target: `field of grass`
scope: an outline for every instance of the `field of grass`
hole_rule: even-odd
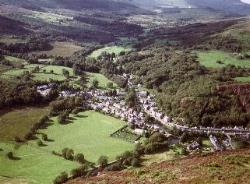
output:
[[[124,51],[126,52],[132,50],[129,48],[127,48],[119,46],[109,46],[96,50],[90,54],[90,57],[95,58],[96,58],[102,54],[104,52],[111,53],[115,53],[117,56],[120,52]]]
[[[111,81],[102,74],[98,73],[92,73],[86,72],[86,73],[88,77],[88,86],[89,88],[92,84],[92,81],[96,79],[98,82],[99,80],[99,87],[102,88],[106,89],[107,88],[107,84],[110,82],[113,82]],[[117,88],[117,84],[113,83],[114,88]]]
[[[12,69],[7,71],[3,73],[1,77],[6,79],[20,76],[21,75],[26,71],[31,71],[37,66],[41,67],[40,68],[40,71],[35,73],[32,73],[33,77],[33,80],[40,81],[49,81],[49,79],[51,79],[61,81],[65,80],[67,78],[63,75],[62,70],[64,69],[68,70],[71,77],[73,77],[73,69],[71,68],[61,66],[49,65],[43,65],[32,64],[28,65],[25,65],[23,69]],[[49,72],[53,70],[53,73]]]
[[[56,42],[52,44],[53,48],[52,50],[46,51],[41,51],[31,52],[31,55],[41,55],[45,54],[49,56],[53,56],[55,57],[57,56],[68,57],[72,56],[75,52],[79,51],[84,48],[78,46],[71,42]]]
[[[33,124],[37,123],[38,120],[44,115],[48,114],[49,109],[46,107],[25,107],[27,108],[18,109],[5,112],[0,112],[0,141],[8,141],[12,140],[17,136],[21,138],[29,131]]]
[[[250,82],[250,76],[246,77],[238,77],[234,78],[236,81],[241,82]]]
[[[2,180],[6,182],[3,183],[14,183],[12,182],[20,183],[20,181],[25,181],[24,183],[44,184],[48,184],[52,183],[53,179],[61,173],[65,171],[68,172],[74,168],[80,167],[77,163],[69,161],[38,148],[31,145],[26,144],[18,147],[13,144],[9,143],[0,143],[0,147],[3,151],[0,151],[0,176],[6,176]],[[6,156],[6,154],[11,151],[13,152],[16,159],[14,160],[9,160]],[[1,177],[0,181],[1,182]]]
[[[23,15],[31,18],[40,19],[44,21],[44,22],[53,23],[57,23],[64,24],[68,22],[73,20],[73,17],[67,16],[62,15],[54,13],[46,12],[32,11],[32,14],[28,15]]]
[[[79,117],[72,117],[74,118],[73,122],[66,125],[60,125],[55,117],[53,120],[54,124],[47,129],[40,131],[47,134],[50,139],[55,140],[52,142],[48,142],[46,146],[41,149],[48,151],[61,151],[63,148],[68,147],[72,149],[77,153],[83,153],[88,161],[96,162],[101,155],[105,155],[109,157],[110,160],[114,160],[117,155],[122,153],[127,150],[131,150],[133,148],[133,144],[127,142],[122,140],[110,137],[110,134],[114,132],[120,128],[124,126],[125,122],[112,117],[108,116],[92,111],[88,111],[79,114]]]
[[[65,125],[61,125],[57,122],[57,118],[52,118],[53,122],[47,129],[40,130],[40,132],[46,133],[51,141],[45,142],[46,146],[38,147],[35,140],[21,145],[16,145],[10,142],[0,142],[0,183],[3,181],[12,183],[16,182],[17,183],[21,181],[28,181],[29,183],[46,184],[50,184],[52,180],[62,172],[65,171],[69,173],[73,168],[80,167],[76,162],[65,160],[60,157],[53,155],[52,151],[62,152],[60,151],[66,147],[73,149],[75,153],[83,153],[85,157],[88,161],[96,162],[101,155],[105,155],[109,157],[109,161],[114,160],[117,155],[133,148],[133,144],[117,139],[110,137],[111,133],[124,126],[125,122],[119,120],[93,111],[87,111],[79,114],[78,116],[72,117],[73,119],[71,123]],[[16,159],[12,160],[7,159],[6,154],[11,151],[13,152]]]
[[[238,57],[232,54],[221,51],[210,51],[208,52],[197,52],[198,57],[199,61],[201,64],[202,65],[209,68],[221,68],[231,64],[231,65],[243,67],[250,68],[250,60],[240,59],[236,58]],[[218,61],[221,61],[221,63],[216,62]]]

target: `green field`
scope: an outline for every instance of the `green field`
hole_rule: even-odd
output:
[[[241,82],[250,82],[250,76],[246,77],[238,77],[234,78],[236,81]]]
[[[5,176],[5,183],[11,183],[16,180],[19,181],[27,181],[28,183],[43,184],[48,184],[52,183],[53,179],[57,176],[62,172],[67,171],[65,172],[70,172],[70,170],[79,166],[76,162],[72,162],[64,159],[60,157],[54,155],[39,148],[26,144],[18,147],[13,144],[9,143],[0,143],[0,148],[4,151],[0,151],[0,176]],[[6,158],[6,154],[10,151],[14,152],[14,156],[17,157],[16,160],[10,160]]]
[[[40,132],[46,133],[51,141],[49,142],[44,142],[47,146],[39,147],[37,146],[36,141],[30,141],[26,144],[19,146],[15,146],[14,143],[6,142],[0,142],[0,165],[0,181],[29,181],[29,183],[48,184],[58,175],[62,172],[65,171],[69,173],[71,169],[78,167],[78,163],[66,160],[52,154],[51,152],[54,151],[60,152],[63,148],[67,147],[73,149],[75,153],[83,153],[88,161],[96,162],[101,155],[105,155],[109,157],[109,161],[114,160],[117,155],[123,153],[124,151],[133,149],[133,144],[114,138],[110,137],[110,134],[122,127],[126,123],[121,120],[92,111],[88,111],[79,114],[78,116],[72,117],[73,118],[72,122],[66,125],[61,125],[57,122],[57,118],[52,118],[53,121],[51,126],[46,129],[40,130]],[[17,160],[8,160],[5,155],[12,150],[17,158]],[[5,177],[10,177],[9,180]]]
[[[62,81],[66,79],[67,78],[63,75],[62,70],[65,69],[68,71],[69,71],[70,76],[73,77],[73,69],[68,67],[51,65],[43,65],[31,64],[29,65],[25,65],[23,69],[12,69],[7,71],[3,73],[1,77],[6,79],[20,76],[21,75],[26,71],[30,71],[30,72],[37,66],[39,66],[41,71],[32,73],[33,77],[33,80],[40,81],[48,81],[51,79],[55,80]],[[53,73],[50,72],[53,70]]]
[[[250,68],[250,60],[240,59],[238,59],[235,55],[221,51],[210,51],[208,52],[197,52],[198,57],[199,61],[201,64],[202,65],[209,68],[221,68],[231,64],[231,65],[243,67]],[[221,61],[223,63],[218,63],[217,61]]]
[[[72,148],[76,152],[80,152],[84,154],[87,160],[92,162],[96,162],[100,155],[104,155],[109,156],[110,160],[114,160],[116,156],[124,151],[129,150],[133,148],[133,144],[117,139],[110,137],[110,134],[114,132],[120,128],[124,126],[125,122],[112,117],[108,116],[92,111],[88,111],[83,113],[79,113],[80,117],[75,117],[72,123],[66,125],[62,125],[58,124],[56,118],[53,118],[54,124],[47,129],[40,131],[47,134],[49,138],[54,140],[54,142],[49,142],[48,146],[41,148],[47,151],[60,151],[66,147]]]
[[[99,81],[99,88],[107,89],[105,88],[107,88],[107,84],[110,82],[113,82],[111,81],[102,74],[98,73],[92,73],[86,72],[88,79],[88,86],[89,88],[92,84],[93,80],[95,80],[95,79]],[[114,88],[117,88],[117,86],[114,82],[113,84]]]
[[[44,115],[48,114],[49,109],[46,107],[25,107],[27,108],[18,109],[5,112],[0,112],[0,141],[7,141],[12,140],[16,137],[14,136],[18,136],[21,138],[25,135],[32,126],[34,124]]]
[[[114,53],[117,55],[121,52],[124,51],[126,52],[131,51],[131,48],[127,48],[119,46],[109,46],[96,50],[90,54],[90,57],[95,58],[96,58],[102,54],[104,52],[111,53],[109,54]]]

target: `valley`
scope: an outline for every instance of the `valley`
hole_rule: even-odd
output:
[[[249,180],[250,116],[250,19],[250,5],[241,0],[213,0],[205,2],[200,0],[67,0],[14,0],[8,1],[0,0],[0,183],[50,184],[75,183],[195,183],[245,183]]]

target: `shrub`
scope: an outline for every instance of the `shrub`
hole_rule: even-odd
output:
[[[13,158],[14,160],[14,156],[13,152],[8,152],[6,155],[8,159],[12,160]]]
[[[108,157],[106,156],[100,156],[100,158],[98,160],[98,164],[102,167],[103,167],[107,166],[108,162]]]
[[[85,162],[85,158],[83,154],[81,153],[80,153],[76,155],[74,159],[75,160],[78,162],[83,164]]]
[[[59,176],[57,176],[53,182],[55,184],[60,184],[65,183],[68,179],[68,174],[66,172],[62,172]]]
[[[46,134],[42,134],[42,138],[44,141],[48,141],[48,136]]]
[[[20,143],[24,141],[19,137],[17,136],[14,138],[16,143]]]
[[[133,158],[131,164],[133,167],[137,167],[141,164],[140,163],[139,159],[135,158]]]
[[[40,140],[38,140],[37,143],[38,146],[43,146],[44,145],[42,141]]]

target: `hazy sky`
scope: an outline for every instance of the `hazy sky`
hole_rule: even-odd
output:
[[[250,0],[240,0],[243,2],[250,4]]]

